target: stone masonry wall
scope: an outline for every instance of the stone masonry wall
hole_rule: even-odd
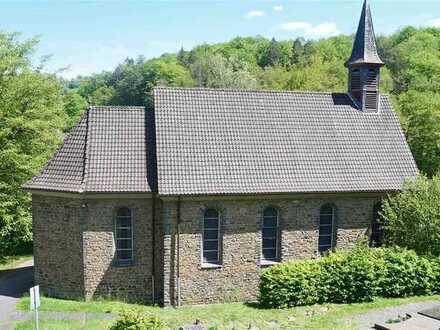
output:
[[[81,201],[63,198],[38,196],[34,194],[32,198],[33,214],[33,228],[35,273],[35,283],[40,285],[43,293],[47,295],[65,298],[83,298],[84,290],[82,250],[82,239],[81,230],[82,226],[80,213],[81,209]]]
[[[98,199],[87,201],[87,220],[85,229],[83,233],[85,282],[85,298],[104,297],[114,297],[130,301],[152,302],[152,296],[152,199],[122,199],[118,200]],[[115,222],[114,213],[117,207],[127,207],[132,210],[133,218],[133,249],[134,262],[128,266],[118,266],[114,261],[114,251],[115,247],[114,236],[114,230]]]
[[[196,201],[182,201],[180,211],[181,216],[180,235],[180,292],[181,304],[194,304],[232,301],[255,300],[258,291],[261,248],[261,229],[262,214],[265,207],[270,206],[278,208],[280,217],[280,262],[295,259],[312,258],[317,256],[318,239],[319,212],[322,205],[330,203],[336,206],[336,218],[338,225],[336,247],[341,248],[352,248],[358,238],[366,234],[372,221],[374,204],[380,199],[375,197],[335,197],[333,198],[310,198],[281,200],[223,201],[200,202]],[[205,208],[215,208],[220,212],[222,237],[221,266],[216,268],[204,267],[201,261],[201,238],[203,215]],[[164,203],[163,214],[167,234],[164,242],[170,253],[165,252],[165,290],[168,294],[165,304],[175,304],[177,292],[177,251],[172,249],[177,245],[175,229],[177,210],[177,202]]]
[[[179,210],[177,201],[156,201],[156,242],[155,253],[156,275],[155,296],[166,305],[177,305],[179,293],[177,282],[180,278],[180,304],[193,304],[232,301],[255,300],[258,291],[261,248],[261,226],[263,210],[269,205],[279,210],[280,224],[280,261],[317,257],[319,213],[322,204],[331,203],[336,207],[337,230],[336,248],[351,248],[358,238],[366,234],[372,221],[373,207],[380,197],[348,196],[277,199],[190,201],[181,201]],[[152,230],[152,199],[101,199],[85,200],[33,195],[35,275],[36,283],[41,285],[43,293],[54,296],[70,298],[117,297],[122,299],[152,302]],[[134,261],[130,266],[117,266],[114,262],[114,212],[117,207],[128,207],[133,211]],[[203,214],[206,208],[214,208],[219,211],[221,223],[221,264],[217,267],[207,267],[201,263],[201,255]],[[180,212],[180,240],[177,240],[177,219]]]

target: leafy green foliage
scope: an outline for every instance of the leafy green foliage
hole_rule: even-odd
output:
[[[39,170],[53,152],[60,140],[65,120],[63,111],[62,88],[59,82],[54,76],[42,74],[31,66],[30,57],[35,45],[35,40],[19,42],[16,34],[0,33],[0,183],[0,255],[22,253],[29,249],[31,241],[31,230],[30,203],[29,196],[21,190],[21,185]]]
[[[257,81],[249,72],[244,64],[234,59],[227,59],[217,54],[210,54],[208,53],[198,59],[191,67],[191,71],[199,86],[202,86],[212,88],[227,88],[250,89],[255,89],[257,86]]]
[[[320,299],[319,302],[349,303],[371,301],[377,294],[379,289],[377,280],[377,276],[383,271],[383,263],[376,258],[377,251],[360,246],[349,253],[331,253],[320,261],[321,273],[320,282],[318,287]]]
[[[415,252],[399,248],[378,248],[372,249],[360,244],[353,251],[331,253],[319,259],[311,260],[293,261],[274,266],[264,271],[261,276],[259,301],[263,306],[273,308],[281,308],[319,303],[350,303],[371,301],[377,296],[390,297],[403,297],[417,295],[432,294],[439,289],[438,281],[440,277],[439,257],[428,259],[422,256],[418,256]]]
[[[420,92],[412,90],[400,95],[398,99],[398,107],[402,116],[402,121],[406,134],[408,143],[415,158],[418,166],[421,171],[431,176],[440,170],[440,93],[430,92],[432,91]]]
[[[138,311],[132,310],[124,310],[119,316],[115,323],[109,328],[112,330],[161,330],[166,328],[164,322],[157,317],[144,314]]]
[[[70,129],[76,124],[84,110],[87,108],[87,101],[79,94],[75,91],[69,91],[64,95],[63,100],[64,106],[64,110],[68,117],[66,125],[66,129]]]
[[[431,294],[439,276],[437,272],[435,261],[433,264],[429,259],[422,256],[418,256],[414,251],[395,248],[380,250],[381,254],[378,256],[379,260],[384,261],[385,265],[383,272],[380,277],[380,295],[384,297],[404,297],[418,295],[424,295]]]
[[[385,231],[385,237],[387,245],[396,245],[414,250],[420,254],[431,254],[436,256],[440,256],[440,176],[434,176],[431,180],[423,176],[419,176],[417,180],[407,182],[401,193],[390,197],[384,202],[383,207],[382,214]]]

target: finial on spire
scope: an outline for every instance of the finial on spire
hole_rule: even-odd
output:
[[[368,0],[364,0],[364,2],[360,19],[353,47],[351,56],[346,63],[347,66],[355,65],[360,64],[374,64],[379,66],[384,65],[377,52],[376,42],[371,14],[370,6]]]

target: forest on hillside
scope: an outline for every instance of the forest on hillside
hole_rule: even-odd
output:
[[[112,71],[98,73],[65,81],[54,74],[45,73],[43,64],[32,64],[32,55],[39,43],[35,39],[20,41],[18,34],[0,32],[0,256],[24,251],[30,248],[31,232],[30,197],[20,189],[20,185],[40,169],[81,115],[89,105],[140,105],[151,106],[151,92],[154,86],[173,86],[278,90],[347,91],[347,69],[343,66],[351,52],[353,37],[343,35],[315,41],[302,38],[280,41],[257,37],[238,37],[228,42],[212,45],[204,44],[189,50],[181,49],[177,54],[164,54],[158,58],[146,59],[140,55],[137,59],[126,58]],[[389,36],[377,37],[379,54],[387,66],[381,70],[381,92],[390,94],[409,144],[421,172],[431,177],[440,170],[440,29],[408,27]]]

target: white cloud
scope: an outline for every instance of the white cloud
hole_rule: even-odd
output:
[[[297,21],[298,22],[289,22],[282,24],[282,29],[288,31],[302,30],[306,30],[311,28],[311,24],[310,23]]]
[[[280,12],[284,10],[283,6],[279,5],[277,5],[273,7],[273,10],[277,12]]]
[[[247,16],[248,18],[261,17],[265,15],[264,11],[256,10],[252,10],[247,13]]]
[[[303,31],[305,36],[314,37],[320,37],[331,36],[335,35],[340,34],[340,31],[334,23],[323,23],[315,25],[308,22],[296,21],[288,22],[281,25],[281,30],[292,31]]]
[[[440,18],[435,18],[437,19],[433,19],[428,22],[428,25],[433,27],[440,28]]]

